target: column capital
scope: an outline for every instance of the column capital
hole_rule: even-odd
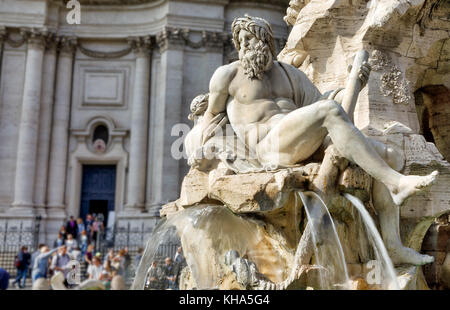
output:
[[[45,39],[45,44],[46,50],[47,50],[52,53],[55,52],[56,52],[58,44],[58,39],[55,33],[49,33]]]
[[[21,27],[20,32],[22,36],[27,43],[28,44],[28,48],[44,50],[46,46],[46,42],[49,36],[53,35],[45,28],[40,29],[36,28],[22,28]]]
[[[160,52],[162,53],[169,48],[174,49],[184,49],[185,43],[185,41],[182,29],[170,27],[165,27],[163,30],[156,35],[156,42],[160,48]],[[186,32],[186,30],[183,31]]]
[[[57,38],[58,49],[61,55],[65,55],[72,56],[75,51],[76,48],[78,43],[76,37],[62,36],[61,36]]]
[[[127,40],[133,51],[135,53],[137,57],[144,57],[149,56],[153,45],[151,36],[143,36],[139,37],[129,37]]]

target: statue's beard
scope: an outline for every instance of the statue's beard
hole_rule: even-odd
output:
[[[251,48],[244,51],[244,54],[240,60],[240,61],[245,73],[249,79],[257,78],[262,81],[263,73],[271,68],[273,61],[272,55],[268,46],[261,41],[253,48]]]

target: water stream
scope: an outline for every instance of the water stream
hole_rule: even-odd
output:
[[[382,278],[376,284],[380,285],[384,289],[394,289],[398,290],[399,286],[395,270],[381,237],[370,214],[369,214],[361,200],[356,197],[351,195],[347,193],[344,193],[345,198],[347,198],[359,212],[362,217],[370,242],[375,252],[377,262],[381,262],[381,270],[379,270],[379,274]]]
[[[320,271],[320,289],[348,289],[349,277],[347,267],[342,246],[340,241],[332,218],[325,204],[318,194],[312,192],[298,192],[305,208],[309,223],[311,224],[311,230],[314,246],[316,264],[323,267]]]

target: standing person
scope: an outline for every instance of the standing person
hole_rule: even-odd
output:
[[[176,253],[174,257],[174,261],[176,265],[177,264],[181,266],[183,265],[185,260],[184,256],[182,252],[182,246],[178,247]]]
[[[94,246],[93,244],[89,244],[87,248],[87,250],[84,256],[84,260],[86,265],[86,269],[91,263],[92,265],[92,260],[94,256]]]
[[[30,265],[33,270],[34,266],[34,263],[37,256],[41,254],[41,249],[45,246],[47,245],[43,244],[39,244],[37,250],[31,254],[31,260]]]
[[[67,221],[66,230],[67,234],[71,234],[73,236],[71,237],[76,237],[78,234],[78,226],[73,216],[70,216],[68,223]]]
[[[56,248],[52,250],[49,249],[48,246],[44,245],[45,246],[41,247],[40,253],[36,258],[33,265],[32,274],[32,283],[34,283],[37,279],[42,278],[46,279],[47,278],[49,263],[49,257],[59,249],[61,248]]]
[[[130,274],[130,269],[129,271],[131,264],[131,257],[129,253],[128,247],[125,247],[124,250],[124,277],[126,282]]]
[[[20,288],[24,288],[26,284],[26,280],[29,264],[30,266],[31,260],[31,256],[28,252],[28,248],[26,246],[22,246],[22,247],[16,258],[15,264],[17,269],[17,275],[15,281],[12,283]]]
[[[88,246],[89,242],[87,232],[86,230],[83,230],[81,233],[79,240],[81,253],[83,257],[87,251]]]
[[[150,289],[156,289],[160,288],[158,285],[160,273],[159,270],[156,259],[154,260],[151,265],[147,272],[145,284],[145,286],[149,288]]]
[[[117,270],[118,275],[124,277],[125,271],[125,250],[123,249],[121,249],[118,254],[118,255],[115,256],[111,265]]]
[[[73,249],[77,248],[78,246],[78,244],[76,240],[74,239],[72,234],[68,234],[65,243],[66,247],[67,246],[69,253],[71,253]]]
[[[140,247],[141,248],[138,248],[136,256],[135,254],[134,263],[134,267],[133,265],[135,272],[136,273],[141,259],[143,255],[144,249]]]
[[[53,257],[51,265],[51,269],[52,269],[56,272],[62,272],[64,275],[64,284],[67,288],[69,285],[66,278],[68,273],[71,269],[69,265],[69,263],[72,259],[70,255],[67,252],[67,246],[64,245],[60,247],[57,255]]]
[[[59,247],[63,245],[64,245],[65,242],[63,234],[60,232],[59,231],[57,238],[54,242],[53,248],[54,246],[54,248]]]
[[[87,272],[90,280],[91,279],[98,280],[102,280],[103,270],[103,266],[102,266],[100,257],[94,256],[92,260],[92,264],[88,266]]]
[[[80,238],[83,231],[86,230],[86,227],[84,223],[82,218],[78,218],[76,222],[77,222],[77,225],[78,233],[75,237],[76,240],[80,242],[81,241]]]
[[[62,237],[65,242],[66,236],[67,238],[67,234],[66,227],[63,225],[62,225],[59,231],[59,235],[60,233]]]
[[[97,241],[97,236],[104,230],[104,226],[102,221],[100,221],[99,216],[95,216],[94,223],[93,221],[92,228],[92,241],[96,243],[97,247],[98,246]]]
[[[104,258],[104,262],[105,264],[108,260],[110,264],[113,260],[115,256],[114,251],[113,247],[112,249],[111,247],[108,251],[107,256],[106,254]]]
[[[1,268],[0,269],[0,290],[7,290],[7,289],[9,285],[9,280],[10,276],[9,274],[5,269]]]
[[[91,214],[87,214],[86,217],[85,225],[88,238],[89,238],[89,242],[92,242],[92,232],[93,218]]]
[[[178,289],[176,286],[176,280],[178,272],[177,270],[177,266],[173,264],[172,259],[168,256],[165,260],[165,264],[163,267],[163,273],[165,278],[166,284],[166,288],[169,289],[174,289],[174,290]]]

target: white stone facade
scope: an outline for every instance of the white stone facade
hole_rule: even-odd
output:
[[[171,146],[180,136],[172,136],[172,127],[179,123],[191,124],[187,119],[190,101],[200,93],[208,91],[209,79],[216,68],[237,57],[231,45],[230,26],[233,19],[246,13],[267,19],[273,25],[278,51],[284,46],[288,31],[283,19],[288,0],[269,1],[195,0],[81,0],[80,24],[68,24],[66,17],[70,10],[65,5],[66,1],[36,0],[4,0],[0,7],[0,226],[6,220],[23,221],[32,225],[36,216],[41,215],[41,241],[52,242],[60,225],[71,215],[79,217],[82,194],[83,167],[87,165],[111,165],[115,167],[114,204],[113,209],[117,225],[127,225],[130,221],[134,227],[144,227],[149,233],[159,218],[159,210],[162,205],[178,198],[181,181],[188,169],[185,159],[174,159],[171,154]],[[94,141],[94,133],[99,124],[107,128],[107,138],[102,142]]]

